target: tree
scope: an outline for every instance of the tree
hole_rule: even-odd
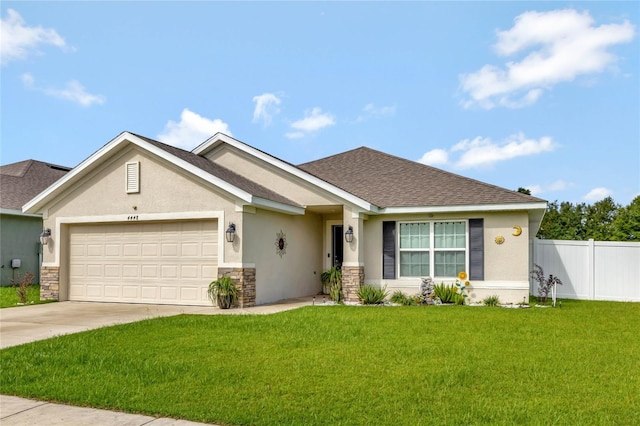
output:
[[[585,204],[574,204],[567,202],[563,202],[559,204],[555,201],[549,204],[537,236],[543,239],[574,240],[583,240],[586,233],[584,216]]]
[[[620,206],[614,203],[612,197],[606,197],[604,199],[586,207],[585,214],[585,234],[584,239],[593,239],[599,241],[609,241],[614,238],[614,234],[612,224],[618,214]]]
[[[527,195],[531,195],[531,190],[523,187],[519,187],[517,190],[517,192],[522,193]]]
[[[613,240],[618,241],[640,241],[640,196],[637,196],[629,205],[623,208],[619,209],[618,213],[611,225],[613,237]]]

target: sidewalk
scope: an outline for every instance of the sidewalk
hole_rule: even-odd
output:
[[[261,314],[272,314],[313,304],[313,296],[308,296],[250,308],[222,310],[211,307],[201,307],[79,302],[64,302],[4,309],[0,310],[0,348],[18,345],[63,334],[68,334],[106,326],[131,322],[157,317],[186,314],[223,315]],[[1,426],[24,425],[53,426],[57,425],[72,426],[189,426],[204,425],[203,423],[133,414],[31,400],[12,396],[0,395],[0,422]]]
[[[23,425],[53,426],[58,425],[73,426],[187,426],[205,425],[204,424],[182,420],[163,418],[156,418],[142,415],[132,414],[59,404],[55,404],[10,396],[0,395],[0,422],[1,426]]]

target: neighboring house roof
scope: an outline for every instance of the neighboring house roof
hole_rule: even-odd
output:
[[[366,147],[362,147],[339,154],[299,165],[299,168],[363,199],[383,209],[391,207],[421,207],[541,203],[547,202],[535,197],[502,188],[378,151]]]
[[[0,207],[4,210],[13,210],[20,212],[23,205],[66,174],[71,170],[71,168],[52,164],[31,159],[6,165],[0,166]]]

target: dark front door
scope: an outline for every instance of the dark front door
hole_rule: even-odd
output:
[[[342,242],[343,234],[343,225],[332,225],[332,243],[333,267],[341,268],[343,261],[343,240]]]

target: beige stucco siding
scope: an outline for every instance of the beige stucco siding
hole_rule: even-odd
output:
[[[241,175],[248,176],[253,180],[270,189],[304,206],[342,204],[341,200],[329,193],[281,170],[257,158],[248,156],[236,148],[226,144],[206,154],[206,158],[228,168]]]
[[[255,214],[245,213],[243,234],[238,237],[250,239],[252,244],[244,244],[244,264],[254,263],[256,267],[256,303],[261,304],[273,302],[287,298],[305,296],[318,293],[321,289],[320,275],[322,271],[323,223],[321,216],[310,214],[303,216],[290,216],[258,209]],[[286,252],[280,256],[276,247],[277,235],[282,232],[286,240]]]
[[[382,221],[393,220],[397,222],[408,221],[436,221],[467,220],[473,218],[484,218],[484,280],[472,282],[473,286],[478,289],[476,297],[497,293],[503,294],[501,300],[506,303],[511,298],[515,302],[522,301],[522,294],[528,295],[529,236],[528,227],[528,216],[526,212],[490,213],[482,212],[462,214],[452,214],[418,215],[372,216],[364,223],[366,242],[364,249],[365,271],[366,281],[374,284],[385,285],[392,291],[397,289],[413,295],[419,291],[420,279],[414,278],[391,280],[383,280],[382,275]],[[522,228],[522,234],[516,237],[512,235],[516,224]],[[496,244],[495,238],[499,235],[503,236],[505,240],[503,244]]]

